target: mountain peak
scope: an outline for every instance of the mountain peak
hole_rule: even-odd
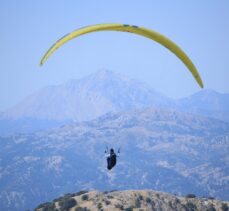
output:
[[[70,80],[63,84],[63,86],[69,87],[72,88],[79,85],[83,86],[87,85],[88,86],[96,86],[100,84],[109,84],[112,80],[113,82],[115,81],[124,82],[124,83],[132,81],[131,79],[130,79],[126,76],[122,75],[117,72],[106,69],[101,69],[96,72],[89,75],[80,79],[74,79]]]
[[[170,99],[155,91],[147,85],[110,70],[102,69],[95,73],[81,79],[75,79],[58,86],[49,86],[30,96],[13,108],[4,113],[5,118],[30,118],[56,120],[69,120],[81,121],[90,120],[109,112],[113,112],[125,110],[129,110],[153,106],[162,106],[171,104]]]
[[[123,74],[118,73],[118,72],[106,69],[101,69],[96,72],[92,74],[85,78],[90,79],[92,79],[98,81],[103,81],[107,80],[118,81],[116,80],[123,81],[130,81],[132,80]]]
[[[103,77],[105,76],[106,78],[106,76],[117,75],[117,73],[111,70],[107,69],[101,69],[97,71],[94,75],[95,75]]]

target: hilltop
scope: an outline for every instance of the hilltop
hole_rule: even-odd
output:
[[[108,211],[112,210],[115,211],[122,210],[129,211],[133,210],[140,211],[165,210],[193,211],[198,210],[225,211],[229,209],[229,202],[222,201],[216,200],[213,198],[198,198],[193,194],[189,194],[184,197],[179,197],[175,195],[170,194],[151,190],[127,190],[123,191],[119,191],[103,192],[94,191],[86,192],[88,191],[83,191],[76,193],[70,194],[66,194],[65,196],[55,199],[51,202],[48,202],[40,205],[35,209],[36,211],[53,210],[60,211],[64,210],[85,211],[93,211],[97,210],[104,211]]]

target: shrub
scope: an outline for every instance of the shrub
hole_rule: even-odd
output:
[[[107,195],[107,198],[111,199],[115,197],[111,195]]]
[[[160,199],[160,195],[157,193],[156,192],[156,197]]]
[[[64,201],[72,197],[76,196],[76,193],[69,193],[65,194],[65,195],[55,199],[52,201],[55,202]]]
[[[223,203],[221,207],[222,211],[229,211],[229,209],[226,203]]]
[[[156,207],[155,206],[155,202],[151,200],[151,204],[150,202],[152,208]]]
[[[102,204],[100,203],[98,203],[97,208],[100,209],[102,208]]]
[[[85,201],[89,199],[89,196],[86,194],[85,194],[81,196],[81,198],[84,202]]]
[[[133,208],[131,207],[127,207],[129,208],[125,208],[125,211],[133,211]]]
[[[135,203],[135,208],[140,208],[141,206],[141,200],[138,198],[140,197],[136,198]]]
[[[116,204],[115,207],[116,208],[121,209],[119,210],[124,210],[124,206],[120,204]]]
[[[73,198],[72,198],[62,201],[60,209],[61,210],[65,211],[68,210],[76,205],[77,205],[77,203],[75,199]],[[59,204],[60,206],[60,203]]]
[[[186,205],[187,210],[189,211],[193,211],[197,210],[197,209],[196,205],[191,202],[188,202]]]
[[[47,203],[40,204],[35,210],[41,209],[43,211],[53,211],[55,208],[55,204],[51,202],[45,202]]]
[[[173,208],[173,205],[171,201],[169,201],[169,207],[172,208]]]
[[[180,201],[177,197],[175,200],[175,204],[181,203],[180,202]]]
[[[112,204],[111,203],[109,200],[105,200],[105,204],[108,205]]]
[[[140,199],[138,200],[143,200],[143,196],[141,195],[140,194],[138,198]]]
[[[75,208],[75,211],[91,211],[91,210],[85,207],[81,208],[83,207],[79,207]]]
[[[188,194],[184,197],[189,198],[196,198],[195,194]]]
[[[58,202],[59,206],[62,207],[64,203],[65,203],[69,200],[70,200],[72,196],[73,198],[76,194],[75,193],[73,194],[68,193],[63,196],[53,200],[53,202]],[[73,200],[75,200],[74,198]]]
[[[216,211],[215,207],[211,204],[209,205],[208,206],[206,210],[207,211]]]
[[[146,200],[147,203],[151,203],[152,199],[151,201],[151,198],[147,197]]]

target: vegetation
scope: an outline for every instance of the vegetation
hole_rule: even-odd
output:
[[[116,204],[115,207],[116,208],[121,209],[119,210],[124,210],[124,206],[120,204]]]
[[[138,200],[143,200],[143,196],[141,195],[140,194],[138,198],[140,199]]]
[[[147,203],[151,203],[152,199],[151,201],[151,198],[147,197],[146,200]]]
[[[137,197],[135,201],[135,208],[140,208],[141,206],[141,197]]]
[[[75,208],[75,211],[91,211],[91,210],[85,207],[81,208],[83,207],[79,207]]]
[[[81,196],[81,198],[83,201],[87,201],[89,198],[88,194],[85,194]]]
[[[179,204],[180,202],[180,201],[177,197],[175,200],[175,204]]]
[[[188,194],[184,197],[189,198],[196,198],[196,195],[194,194]]]
[[[222,211],[229,211],[229,209],[227,205],[228,204],[223,203],[221,207]]]
[[[209,205],[208,206],[206,210],[207,211],[216,211],[215,207],[211,204]]]
[[[100,203],[98,203],[97,208],[100,209],[102,208],[102,204]]]
[[[73,198],[67,198],[66,200],[62,201],[61,200],[61,204],[59,201],[60,209],[62,211],[68,211],[68,210],[76,205],[77,205],[77,203],[75,199]]]
[[[108,205],[112,204],[111,203],[109,200],[105,200],[105,204]]]
[[[188,202],[185,207],[188,208],[185,210],[189,211],[193,211],[197,210],[197,209],[196,205],[191,202]]]
[[[48,211],[53,211],[55,208],[55,204],[51,202],[46,202],[42,204],[41,204],[36,208],[35,209],[35,210]]]
[[[171,201],[169,201],[169,206],[172,210],[173,209],[173,205]]]
[[[160,199],[160,195],[157,193],[156,192],[156,197]]]
[[[174,210],[195,211],[201,209],[207,211],[217,211],[215,210],[229,211],[228,203],[224,202],[215,201],[211,201],[211,199],[205,198],[204,199],[200,198],[194,199],[197,197],[193,194],[188,194],[184,197],[166,197],[166,195],[158,193],[154,194],[149,193],[144,195],[140,192],[134,191],[131,199],[129,201],[129,194],[126,200],[122,193],[120,198],[118,194],[104,194],[102,197],[101,193],[91,195],[85,191],[82,191],[75,194],[66,194],[63,196],[56,199],[51,202],[47,202],[40,205],[34,211],[69,211],[72,207],[76,211],[90,211],[90,209],[95,210],[102,211],[106,208],[103,207],[110,208],[108,209],[113,211],[114,207],[119,210],[130,211],[135,210],[143,210],[147,209],[154,210]],[[114,199],[116,200],[110,200],[110,198]],[[54,206],[58,204],[58,206]],[[86,202],[89,201],[90,203]],[[89,208],[86,207],[89,206]]]
[[[111,199],[115,197],[111,195],[107,195],[107,198]]]
[[[125,211],[133,211],[133,208],[131,207],[127,207],[129,208],[125,208]]]
[[[64,205],[63,204],[67,202],[69,200],[77,194],[74,193],[72,194],[68,193],[63,196],[53,200],[53,203],[58,202],[58,203],[60,207]],[[77,204],[76,200],[75,203]]]

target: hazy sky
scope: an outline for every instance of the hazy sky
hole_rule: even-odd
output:
[[[190,95],[200,90],[196,82],[181,61],[164,47],[148,39],[133,34],[117,32],[102,32],[85,35],[68,43],[52,55],[41,69],[38,64],[41,58],[48,48],[58,39],[67,33],[84,26],[101,23],[122,23],[143,26],[160,32],[175,42],[185,51],[195,64],[203,80],[205,87],[224,93],[229,91],[229,0],[192,0],[188,1],[178,0],[169,1],[137,0],[68,0],[61,1],[52,0],[0,0],[0,24],[1,28],[0,39],[0,59],[1,63],[0,76],[0,112],[20,102],[23,98],[44,86],[65,83],[68,79],[80,78],[104,68],[115,71],[147,83],[152,87],[170,97],[177,98]]]

